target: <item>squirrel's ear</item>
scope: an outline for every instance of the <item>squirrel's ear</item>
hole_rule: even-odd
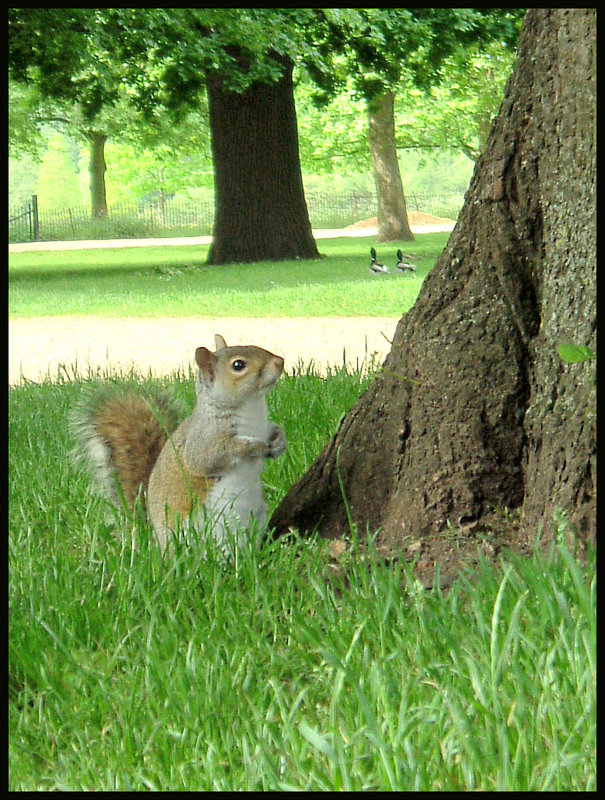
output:
[[[201,372],[206,377],[212,382],[214,379],[215,369],[213,353],[204,347],[197,347],[195,354],[195,360]]]
[[[216,334],[215,337],[215,347],[216,351],[227,347],[227,345],[225,340],[220,334]]]

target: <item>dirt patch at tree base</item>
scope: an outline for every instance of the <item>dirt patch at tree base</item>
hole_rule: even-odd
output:
[[[364,546],[360,548],[361,558],[390,568],[401,560],[410,565],[413,578],[428,590],[439,590],[447,593],[454,581],[463,575],[472,583],[483,567],[498,568],[508,552],[513,552],[524,557],[530,557],[533,550],[533,543],[528,543],[522,528],[520,516],[516,513],[508,514],[493,512],[471,524],[460,528],[444,531],[442,535],[417,540],[398,551],[382,545],[379,541],[374,543],[375,554],[363,556]],[[345,539],[330,539],[328,547],[328,579],[335,582],[335,588],[342,590],[347,584],[347,573],[357,548]],[[584,561],[585,552],[577,553],[580,561]]]

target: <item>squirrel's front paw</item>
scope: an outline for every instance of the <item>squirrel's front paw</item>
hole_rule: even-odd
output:
[[[275,459],[284,453],[286,446],[286,439],[284,431],[280,426],[274,425],[269,438],[267,449],[267,458]]]

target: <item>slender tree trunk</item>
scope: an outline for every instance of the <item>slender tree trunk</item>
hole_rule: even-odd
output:
[[[378,200],[378,232],[376,238],[377,242],[399,240],[413,241],[414,237],[409,226],[406,205],[395,145],[394,96],[392,92],[386,91],[368,101],[369,133],[369,145]]]
[[[208,263],[251,262],[262,260],[312,259],[320,257],[312,233],[304,194],[298,148],[298,135],[293,93],[291,62],[283,58],[283,75],[273,84],[254,84],[240,94],[224,89],[220,75],[211,75],[207,81],[213,159],[215,174],[215,215],[213,239],[208,258]]]
[[[104,149],[107,138],[105,134],[97,132],[91,132],[89,135],[90,153],[89,169],[90,177],[90,193],[92,214],[93,218],[103,218],[107,216],[107,209],[105,180],[106,164],[104,154]]]
[[[493,554],[502,545],[531,549],[540,530],[544,544],[552,540],[552,519],[557,508],[565,512],[581,542],[596,538],[596,363],[565,364],[556,350],[565,341],[596,349],[595,92],[596,9],[530,9],[526,15],[520,39],[518,59],[498,117],[476,169],[458,223],[411,311],[400,320],[389,354],[379,375],[341,423],[340,430],[309,470],[289,492],[270,520],[276,531],[318,529],[329,538],[348,533],[351,521],[358,531],[379,531],[379,544],[407,549],[427,576],[436,561],[457,562],[459,557],[476,552],[482,536]],[[503,510],[519,515],[516,531],[510,523],[498,539]]]

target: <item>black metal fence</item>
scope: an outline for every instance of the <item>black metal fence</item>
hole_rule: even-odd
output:
[[[31,201],[20,212],[16,211],[9,212],[9,241],[38,241],[40,237],[38,204],[36,195],[32,195]]]
[[[51,241],[209,235],[213,232],[214,204],[212,199],[168,200],[161,202],[120,203],[110,206],[106,218],[93,220],[87,206],[47,209],[39,207],[34,196],[27,209],[9,210],[9,242],[20,242],[36,240]],[[341,228],[377,215],[376,198],[372,193],[308,192],[306,197],[311,223],[314,228]],[[408,211],[418,211],[455,220],[463,202],[463,194],[428,195],[411,193],[406,196]]]

